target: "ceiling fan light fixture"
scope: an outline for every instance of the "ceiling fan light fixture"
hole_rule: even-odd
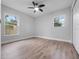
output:
[[[37,7],[35,7],[34,10],[39,11],[39,8]]]

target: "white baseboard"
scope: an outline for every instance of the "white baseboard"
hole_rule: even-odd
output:
[[[1,44],[4,44],[12,42],[18,41],[26,39],[33,37],[34,36],[28,36],[30,37],[26,37],[18,39],[8,40],[4,42],[1,42]]]
[[[46,39],[53,40],[62,41],[72,43],[72,41],[71,40],[67,40],[63,39],[55,38],[44,36],[28,36],[30,37],[25,37],[18,39],[9,40],[4,42],[1,42],[1,44],[4,44],[12,42],[21,40],[26,39],[33,37],[37,37]]]
[[[44,36],[34,36],[37,37],[46,39],[53,40],[62,41],[70,43],[72,43],[72,41],[71,40],[67,40],[63,39],[55,38]]]

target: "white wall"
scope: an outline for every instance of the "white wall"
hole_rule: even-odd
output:
[[[2,34],[1,32],[2,36],[1,38],[2,42],[3,43],[13,41],[22,39],[27,38],[33,36],[33,22],[34,22],[32,17],[29,16],[23,13],[13,9],[3,5],[1,6],[2,10],[2,23],[1,27],[2,25],[1,31],[2,29]],[[19,26],[19,35],[8,36],[4,36],[4,21],[3,23],[4,19],[4,14],[7,13],[12,14],[16,16],[17,16],[17,17],[19,20],[20,21]]]
[[[75,47],[79,54],[79,0],[77,0],[77,2],[73,10],[73,43]]]
[[[72,42],[72,22],[71,17],[72,19],[71,14],[71,8],[68,8],[61,10],[50,13],[48,13],[45,15],[43,15],[37,18],[33,18],[21,12],[15,10],[6,6],[2,5],[2,26],[1,24],[2,28],[2,31],[1,29],[2,33],[2,42],[6,43],[4,42],[6,42],[18,40],[30,37],[34,36],[37,37],[37,36],[41,37],[52,38],[57,38],[55,39],[65,41]],[[20,28],[19,35],[9,36],[4,36],[4,22],[3,24],[4,18],[4,14],[7,13],[8,13],[18,16],[18,17],[20,21],[20,25],[19,30]],[[65,26],[63,27],[58,28],[54,28],[52,22],[53,24],[53,17],[56,16],[60,16],[61,15],[65,15]]]
[[[53,12],[54,13],[50,13],[42,16],[35,19],[35,36],[43,37],[54,38],[58,38],[58,40],[62,40],[70,42],[72,42],[72,21],[71,17],[72,19],[71,14],[71,8],[68,8],[61,10]],[[60,15],[65,15],[65,24],[64,25],[66,26],[58,28],[54,28],[53,23],[53,17],[56,16],[62,16]]]

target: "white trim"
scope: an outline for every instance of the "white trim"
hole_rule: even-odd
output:
[[[19,41],[27,39],[32,37],[34,36],[28,36],[30,37],[26,37],[18,39],[8,40],[4,42],[1,42],[1,44],[6,44],[7,43]]]
[[[64,14],[60,14],[62,15],[57,15],[53,17],[53,21],[52,24],[53,22],[53,27],[56,28],[58,28],[65,27],[65,23],[66,15]],[[63,23],[64,26],[55,27],[54,24],[54,18],[59,17],[62,16],[64,17],[64,25]]]
[[[5,13],[4,16],[3,20],[4,18],[4,36],[12,36],[19,35],[19,33],[20,29],[19,31],[20,27],[19,29],[20,23],[20,19],[18,15],[13,14],[9,13]],[[17,33],[16,34],[6,35],[5,32],[5,15],[17,16],[16,17],[17,21],[17,25],[18,29],[17,27]]]
[[[71,43],[73,42],[71,40],[67,40],[56,38],[49,37],[45,36],[28,36],[30,37],[26,37],[18,39],[10,40],[3,42],[0,43],[3,44],[4,44],[12,42],[21,40],[26,39],[33,37],[44,38],[45,39],[54,40],[66,42]]]
[[[71,40],[67,40],[56,38],[49,37],[45,36],[34,36],[37,37],[46,39],[53,40],[62,41],[70,43],[72,43],[72,41]]]

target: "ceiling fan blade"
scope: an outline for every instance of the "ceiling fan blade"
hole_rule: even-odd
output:
[[[33,7],[29,7],[27,8],[34,9],[34,7]]]
[[[44,11],[42,9],[38,9],[42,12]]]
[[[34,10],[34,14],[36,11],[37,10]]]
[[[42,4],[40,5],[38,6],[40,7],[44,7],[46,5]]]
[[[34,2],[32,2],[35,7],[36,3],[33,1]]]

